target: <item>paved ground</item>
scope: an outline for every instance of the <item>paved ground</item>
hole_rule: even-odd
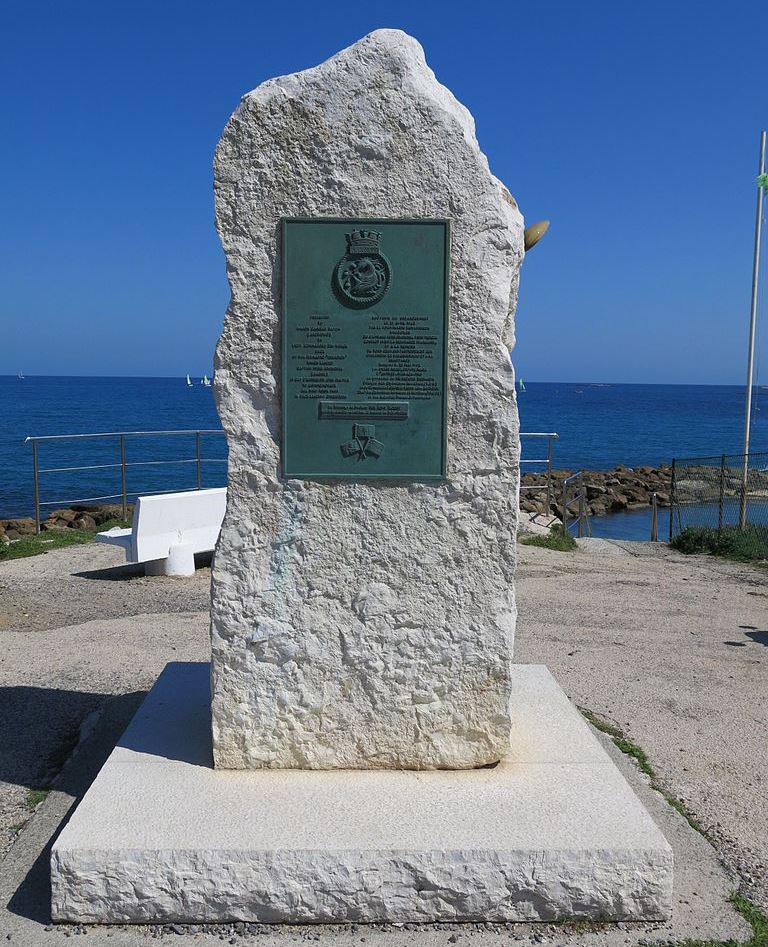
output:
[[[524,662],[542,662],[550,667],[572,700],[619,726],[629,738],[645,750],[665,787],[682,800],[713,840],[726,863],[741,874],[747,892],[768,912],[768,577],[768,571],[707,557],[685,557],[661,545],[591,540],[580,556],[523,548],[518,583],[520,618],[516,658]]]
[[[118,548],[97,544],[61,548],[37,557],[0,562],[0,633],[42,631],[76,625],[92,620],[101,620],[145,613],[171,613],[208,610],[210,598],[210,569],[205,565],[198,569],[194,577],[180,582],[158,582],[152,577],[145,577],[140,567],[122,565],[124,554]],[[205,556],[200,556],[196,562],[205,563]]]
[[[466,943],[495,945],[512,940],[609,946],[700,937],[744,940],[749,932],[725,899],[738,886],[766,908],[768,725],[765,702],[768,634],[768,583],[766,573],[708,559],[689,559],[649,545],[596,543],[574,555],[520,546],[518,659],[549,665],[574,701],[617,725],[646,750],[663,784],[680,797],[712,836],[717,852],[647,785],[647,780],[618,752],[616,758],[676,850],[676,906],[674,923],[650,929],[624,924],[601,932],[555,928],[336,928],[268,929],[241,925],[187,933],[197,943],[294,943],[317,939],[340,946],[367,942],[369,947]],[[58,550],[43,557],[0,564],[0,833],[8,853],[0,871],[0,931],[15,943],[57,945],[80,933],[76,927],[47,931],[47,846],[73,801],[80,797],[165,661],[206,657],[209,569],[201,568],[193,579],[145,578],[128,569],[113,569],[121,553],[108,547],[87,546]],[[89,941],[128,947],[179,933],[145,928],[89,929]],[[81,736],[83,741],[58,778],[55,789],[29,819],[30,791],[46,786]]]
[[[13,828],[26,820],[29,791],[45,788],[79,738],[80,727],[107,699],[119,694],[127,705],[134,706],[169,659],[207,657],[207,627],[199,614],[209,606],[210,568],[200,568],[192,579],[164,580],[140,575],[136,568],[114,567],[123,557],[121,550],[96,544],[56,550],[42,556],[0,563],[0,858],[14,838]],[[138,621],[131,617],[145,613],[161,613],[161,619]]]

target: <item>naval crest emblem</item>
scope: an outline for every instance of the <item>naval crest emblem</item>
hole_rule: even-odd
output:
[[[381,232],[360,229],[345,235],[347,242],[347,252],[337,265],[334,272],[334,281],[337,294],[344,305],[351,308],[366,308],[381,300],[388,290],[391,279],[391,265],[380,249]]]

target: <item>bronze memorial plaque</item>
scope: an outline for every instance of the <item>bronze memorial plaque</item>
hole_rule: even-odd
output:
[[[447,219],[284,219],[282,231],[283,268],[283,426],[282,465],[285,478],[440,480],[446,475],[448,292],[450,231]]]

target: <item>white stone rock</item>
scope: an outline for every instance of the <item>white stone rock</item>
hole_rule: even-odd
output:
[[[227,768],[416,768],[471,767],[499,760],[509,747],[511,670],[515,613],[513,589],[518,468],[518,422],[510,360],[519,267],[523,256],[523,220],[511,195],[489,171],[468,111],[435,79],[416,40],[397,30],[378,30],[316,68],[266,82],[245,97],[225,128],[215,160],[216,220],[226,255],[232,296],[216,356],[215,395],[229,446],[228,507],[215,557],[212,614],[213,741],[216,766]],[[284,216],[449,218],[452,222],[448,476],[443,484],[282,481],[280,474],[280,286],[279,221]]]
[[[212,769],[210,755],[208,667],[202,664],[169,664],[52,848],[52,915],[55,921],[114,923],[247,921],[280,922],[537,921],[580,917],[607,920],[665,919],[671,912],[673,856],[670,847],[585,722],[543,666],[513,667],[512,721],[516,735],[514,750],[496,767],[467,771],[225,771]]]
[[[534,513],[518,510],[518,533],[540,535],[544,536],[549,535],[552,525],[562,522],[555,517],[544,514]]]

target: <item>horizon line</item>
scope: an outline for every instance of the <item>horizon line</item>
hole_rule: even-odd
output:
[[[666,387],[721,387],[746,388],[745,382],[734,383],[672,382],[638,382],[587,380],[563,380],[536,379],[524,381],[526,385],[546,384],[551,385],[578,385],[609,387],[653,386]],[[94,379],[104,380],[108,379],[139,380],[185,380],[187,373],[176,375],[65,375],[32,373],[19,378],[18,373],[4,374],[0,373],[0,379],[13,379],[19,381],[36,378],[45,379]],[[203,377],[207,374],[189,373],[191,378]],[[768,385],[762,385],[755,383],[752,388],[768,388]],[[518,382],[522,377],[522,373],[517,372],[515,377]]]

